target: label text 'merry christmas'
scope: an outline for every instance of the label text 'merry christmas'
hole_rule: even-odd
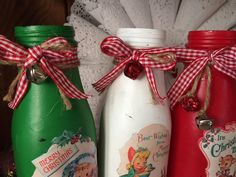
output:
[[[42,169],[44,173],[47,173],[57,168],[68,160],[68,158],[70,158],[73,152],[74,151],[70,148],[66,150],[67,151],[61,152],[57,151],[51,154],[43,159],[39,161],[39,164]]]

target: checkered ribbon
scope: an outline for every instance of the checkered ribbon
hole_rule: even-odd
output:
[[[178,61],[182,61],[190,64],[183,71],[176,80],[168,92],[168,97],[171,103],[171,107],[172,109],[175,105],[187,90],[196,78],[207,65],[214,67],[218,71],[223,73],[234,79],[236,79],[236,46],[231,46],[233,47],[226,47],[212,51],[198,50],[190,49],[186,49],[176,48],[176,57]]]
[[[76,88],[68,79],[59,68],[59,66],[66,66],[79,65],[79,61],[77,57],[77,53],[76,48],[65,50],[56,51],[53,47],[56,48],[56,46],[68,46],[68,42],[62,37],[57,37],[50,39],[46,41],[41,45],[26,49],[19,45],[9,40],[4,36],[0,35],[0,63],[3,62],[15,63],[22,68],[22,73],[18,83],[15,95],[13,100],[9,104],[9,108],[15,109],[21,101],[27,91],[28,87],[29,81],[26,76],[26,70],[32,66],[36,64],[42,69],[44,73],[48,75],[57,86],[59,90],[69,98],[85,99],[89,97]]]
[[[93,84],[94,88],[99,92],[101,92],[115,80],[124,68],[131,60],[135,60],[139,62],[143,67],[146,73],[146,76],[152,91],[155,99],[158,100],[162,100],[165,99],[161,97],[157,89],[155,78],[153,72],[152,68],[157,68],[164,71],[169,70],[175,67],[176,63],[177,62],[173,59],[168,61],[162,62],[159,60],[155,60],[151,58],[151,55],[159,54],[163,54],[163,56],[166,52],[170,52],[169,48],[160,48],[138,49],[133,49],[126,44],[119,38],[114,36],[110,36],[110,37],[105,38],[101,44],[101,48],[102,52],[110,56],[114,57],[115,61],[119,63],[107,74],[98,81],[97,82]],[[160,58],[164,60],[165,59],[160,57]]]

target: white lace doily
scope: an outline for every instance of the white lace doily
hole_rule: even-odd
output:
[[[224,3],[225,3],[226,0],[182,0],[178,13],[175,24],[175,28],[178,29],[185,30],[187,31],[196,29],[206,20]]]
[[[134,25],[127,14],[122,6],[118,0],[98,0],[96,7],[97,8],[89,9],[88,11],[92,17],[93,16],[101,25],[99,27],[105,31],[106,31],[111,34],[115,35],[117,30],[117,29],[123,27],[123,28],[132,27],[130,28],[134,27]]]
[[[75,31],[75,39],[78,43],[78,57],[80,58],[81,64],[79,68],[80,72],[80,75],[83,86],[86,93],[95,95],[92,98],[88,99],[89,104],[93,113],[97,129],[98,130],[101,111],[103,104],[104,94],[98,95],[91,85],[99,79],[109,71],[110,71],[113,66],[112,59],[108,57],[101,53],[100,46],[101,41],[108,35],[103,31],[79,16],[72,13],[69,19],[69,24],[73,26]]]
[[[158,28],[166,30],[166,45],[175,46],[183,43],[182,34],[179,34],[183,32],[180,30],[174,30],[173,27],[175,20],[179,4],[179,0],[149,0],[152,17],[153,24],[154,28]]]
[[[102,54],[100,50],[100,42],[109,34],[116,34],[117,29],[123,27],[130,27],[161,28],[167,31],[167,37],[166,44],[173,46],[182,45],[186,42],[187,36],[189,30],[196,30],[197,28],[206,30],[223,29],[229,29],[236,30],[236,0],[181,0],[183,1],[177,0],[75,0],[71,8],[71,15],[68,19],[70,25],[74,27],[78,44],[78,55],[81,60],[80,73],[82,82],[86,93],[91,93],[96,96],[88,100],[92,110],[95,119],[97,130],[98,130],[101,111],[103,106],[104,94],[98,95],[93,88],[91,84],[95,82],[110,70],[113,66],[111,57],[108,57]],[[174,80],[169,73],[166,78],[168,88],[172,84]]]
[[[218,11],[205,22],[200,26],[199,30],[226,30],[230,28],[236,24],[236,0],[230,0],[222,6]]]
[[[152,17],[153,24],[154,28],[171,29],[173,26],[177,12],[179,4],[179,0],[149,0]]]
[[[125,10],[135,26],[135,27],[140,28],[153,28],[153,25],[150,11],[149,0],[120,0],[120,2],[123,6]]]
[[[91,23],[97,26],[99,25],[99,22],[88,13],[89,10],[92,10],[96,8],[97,6],[97,0],[75,0],[72,6],[71,7],[71,14],[73,14],[77,16],[79,16],[85,19]]]

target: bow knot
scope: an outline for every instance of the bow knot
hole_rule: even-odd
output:
[[[40,62],[41,58],[44,57],[43,54],[42,48],[39,46],[35,46],[31,48],[30,48],[26,51],[28,51],[28,56],[26,58],[26,62],[25,60],[24,67],[27,68],[32,67],[32,66],[36,64],[34,63]]]
[[[230,46],[222,48],[212,51],[199,50],[189,49],[183,49],[179,48],[175,49],[176,51],[177,58],[185,63],[190,62],[190,63],[183,71],[175,81],[168,92],[168,96],[170,100],[171,104],[171,108],[173,108],[180,98],[185,94],[187,90],[193,82],[202,71],[202,70],[206,68],[207,65],[210,65],[220,72],[221,72],[235,79],[236,79],[236,46],[228,47]]]
[[[23,66],[20,72],[12,83],[10,87],[9,92],[4,98],[4,100],[10,101],[9,106],[10,108],[15,109],[23,98],[28,88],[29,81],[26,76],[26,70],[31,67],[37,63],[41,70],[48,76],[49,76],[56,85],[68,110],[71,108],[70,102],[66,98],[88,99],[88,95],[85,94],[76,88],[72,82],[68,80],[68,79],[60,69],[66,68],[70,68],[78,66],[79,60],[77,57],[77,52],[75,48],[71,47],[65,39],[61,37],[57,37],[50,39],[46,41],[40,45],[27,49],[24,48],[18,44],[14,43],[6,38],[5,36],[0,35],[0,57],[3,63],[18,64],[16,65]],[[12,95],[14,92],[14,88],[17,84],[17,88],[15,94],[14,99],[12,99]]]
[[[136,60],[136,61],[140,60],[140,58],[145,54],[135,49],[132,51],[131,61],[132,60]]]
[[[174,59],[174,55],[169,55],[169,53],[165,53],[171,51],[170,48],[158,48],[138,49],[134,49],[129,46],[123,41],[119,38],[114,36],[106,37],[101,44],[101,48],[102,52],[106,54],[115,58],[118,63],[115,68],[97,82],[93,84],[94,88],[99,92],[101,92],[115,80],[123,69],[126,75],[132,79],[136,79],[140,73],[144,70],[152,92],[154,97],[157,101],[165,99],[161,97],[158,92],[154,75],[153,69],[159,69],[163,71],[171,69],[175,67],[176,63]],[[164,56],[170,56],[171,60],[166,59],[170,57],[162,57]],[[161,54],[161,56],[158,55]]]
[[[215,64],[216,64],[216,62],[218,58],[218,57],[222,57],[221,54],[223,51],[227,49],[227,47],[219,49],[212,51],[208,51],[207,53],[207,57],[206,58],[208,62],[208,65],[212,65],[211,66]]]

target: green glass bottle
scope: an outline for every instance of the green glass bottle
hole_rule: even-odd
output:
[[[94,121],[87,100],[70,99],[72,106],[71,111],[66,109],[57,87],[49,77],[44,82],[37,84],[31,82],[27,92],[17,108],[14,112],[12,126],[12,137],[15,161],[16,163],[17,177],[47,176],[55,176],[72,177],[78,174],[88,173],[92,176],[96,176],[96,168],[97,164],[96,157],[96,133]],[[26,27],[15,27],[15,37],[17,42],[27,48],[39,45],[48,39],[58,36],[64,37],[72,45],[76,45],[74,38],[74,31],[72,27],[66,26],[30,26]],[[62,70],[67,77],[79,90],[83,91],[82,85],[80,80],[78,67],[72,69]],[[88,168],[80,168],[85,165]]]

